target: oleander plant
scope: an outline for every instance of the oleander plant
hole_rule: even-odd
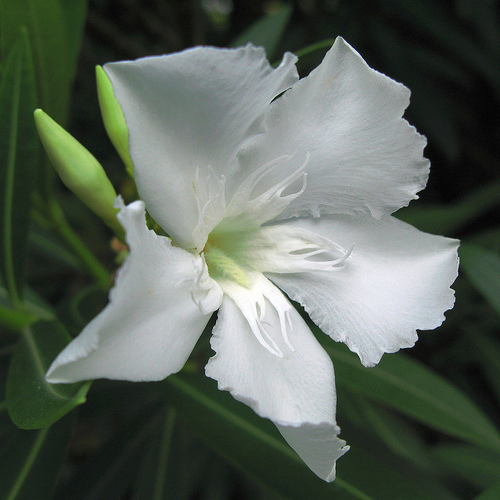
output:
[[[0,497],[7,499],[157,499],[374,499],[498,499],[500,495],[500,22],[497,2],[490,0],[349,2],[345,1],[145,0],[0,0]]]

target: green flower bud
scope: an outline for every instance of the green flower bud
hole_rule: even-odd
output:
[[[128,174],[133,178],[133,166],[129,152],[129,146],[128,129],[121,106],[115,96],[112,85],[104,70],[101,66],[96,66],[96,77],[98,96],[103,122],[108,135],[110,139],[125,165]]]
[[[74,138],[39,108],[34,112],[35,121],[40,138],[49,158],[59,175],[63,183],[76,195],[95,213],[118,234],[123,234],[123,230],[116,218],[117,209],[113,207],[117,194],[103,168],[93,155]]]

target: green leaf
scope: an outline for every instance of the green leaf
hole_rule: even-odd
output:
[[[54,263],[58,270],[62,269],[75,270],[81,271],[83,267],[79,259],[66,249],[53,234],[45,230],[36,224],[32,224],[31,230],[29,234],[29,241],[30,251],[39,256]]]
[[[468,442],[496,451],[500,451],[500,436],[497,430],[481,410],[477,408],[471,400],[460,391],[430,369],[400,353],[385,355],[379,364],[372,368],[363,367],[356,355],[348,351],[344,345],[325,340],[322,345],[331,357],[335,367],[337,385],[385,406],[399,411],[422,423]]]
[[[90,382],[73,384],[51,384],[45,381],[45,373],[55,357],[67,344],[71,338],[64,328],[56,321],[41,321],[23,329],[22,338],[15,351],[12,358],[7,383],[7,402],[9,414],[16,425],[23,429],[35,429],[49,426],[76,406],[85,402],[85,396],[90,386]]]
[[[135,478],[146,441],[154,432],[158,431],[159,416],[152,413],[151,408],[142,409],[140,416],[117,430],[112,439],[107,442],[97,451],[80,464],[71,480],[66,484],[61,486],[56,493],[56,499],[81,500],[121,500],[126,497]]]
[[[471,223],[478,217],[486,213],[500,204],[500,180],[486,185],[479,188],[452,205],[424,205],[426,206],[411,205],[400,211],[396,214],[398,218],[413,225],[423,231],[438,234],[453,235],[460,229]]]
[[[475,497],[475,499],[473,500],[498,500],[499,497],[500,499],[500,482],[498,482],[486,490],[482,492],[479,496]]]
[[[272,60],[275,55],[275,51],[288,23],[292,13],[292,7],[288,5],[281,5],[273,12],[268,14],[254,23],[245,31],[229,44],[233,47],[243,46],[248,43],[252,43],[257,46],[261,46],[265,48],[268,58]]]
[[[50,306],[34,292],[27,287],[25,297],[21,308],[14,308],[9,299],[9,294],[0,278],[0,324],[14,331],[20,331],[25,327],[32,323],[41,319],[54,319],[55,315]]]
[[[45,499],[50,498],[68,449],[69,442],[72,436],[76,419],[74,415],[69,415],[53,426],[35,431],[20,430],[11,425],[10,433],[3,437],[0,449],[0,497],[5,500],[22,500]]]
[[[22,298],[25,278],[25,267],[27,240],[29,225],[31,195],[34,187],[38,163],[38,141],[32,117],[33,108],[36,103],[35,79],[29,43],[26,33],[22,33],[9,55],[0,84],[0,198],[2,206],[0,224],[0,271],[14,305],[19,306]]]
[[[461,326],[462,331],[465,333],[469,341],[471,353],[473,352],[480,368],[485,375],[497,397],[500,402],[500,341],[495,331],[492,335],[489,335],[473,324],[466,323]]]
[[[36,68],[39,100],[37,107],[41,107],[57,121],[64,124],[68,113],[70,93],[76,68],[76,64],[84,20],[86,0],[74,0],[70,2],[58,0],[17,0],[0,2],[0,53],[4,59],[12,46],[20,27],[26,26],[33,49]]]
[[[149,447],[149,454],[143,454],[142,467],[141,474],[138,475],[139,480],[134,491],[134,498],[141,499],[146,498],[159,499],[164,498],[169,485],[166,483],[167,473],[169,462],[175,457],[171,457],[173,433],[176,416],[176,412],[171,408],[162,413],[162,420],[152,442]]]
[[[441,469],[455,478],[465,479],[470,483],[477,487],[484,488],[495,482],[500,481],[500,454],[468,445],[456,444],[458,445],[444,445],[438,446],[433,449],[431,454]]]
[[[422,499],[422,492],[428,485],[422,485],[407,475],[385,463],[378,453],[371,455],[359,447],[353,448],[337,463],[337,479],[332,483],[327,483],[315,476],[281,437],[269,420],[260,418],[249,408],[233,399],[229,393],[217,390],[215,382],[200,374],[181,374],[171,376],[163,383],[170,403],[176,408],[183,423],[189,426],[208,445],[233,465],[260,483],[290,499],[312,498],[316,500],[327,499]],[[438,494],[433,489],[425,498],[450,498],[440,488]]]
[[[467,277],[498,314],[500,314],[500,256],[475,245],[467,243],[463,243],[460,248],[459,254],[461,259],[461,265]]]
[[[484,76],[496,90],[500,93],[500,68],[494,54],[486,50],[484,46],[479,45],[458,26],[453,25],[446,11],[436,1],[422,0],[418,2],[410,0],[382,0],[379,4],[392,18],[396,16],[413,28],[418,30],[447,50]]]
[[[382,442],[394,453],[415,466],[422,470],[428,471],[432,471],[432,464],[422,439],[411,425],[400,416],[365,399],[358,396],[357,402],[366,423],[371,431],[375,433]],[[343,394],[339,391],[338,400],[343,401]],[[339,409],[339,414],[343,415],[343,402]]]

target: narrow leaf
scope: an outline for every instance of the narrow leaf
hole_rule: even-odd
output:
[[[38,162],[38,144],[32,114],[36,101],[34,69],[27,34],[23,32],[7,59],[0,86],[0,199],[2,205],[0,223],[0,271],[13,303],[19,306],[22,298],[25,278],[25,263],[30,211],[30,200],[36,177]]]
[[[500,180],[483,186],[470,193],[454,204],[448,205],[443,205],[429,204],[424,206],[412,205],[397,213],[398,218],[415,226],[421,230],[437,234],[453,235],[459,230],[474,221],[475,219],[500,205]]]
[[[472,244],[465,243],[461,245],[459,254],[461,259],[461,265],[467,277],[498,314],[500,314],[500,257],[499,255]]]
[[[0,496],[3,500],[21,500],[44,499],[50,498],[65,458],[76,420],[73,415],[69,415],[49,428],[45,428],[34,431],[28,431],[15,428],[12,424],[9,434],[4,436],[0,448]]]
[[[270,421],[258,417],[252,410],[235,400],[226,392],[218,391],[214,382],[199,374],[180,374],[167,378],[164,385],[169,401],[178,410],[180,420],[187,425],[209,446],[236,467],[260,483],[290,499],[375,499],[379,500],[399,498],[421,500],[422,489],[416,481],[385,463],[379,454],[369,455],[360,447],[353,448],[338,461],[337,468],[337,479],[332,483],[327,483],[316,477],[284,441]]]
[[[35,429],[49,426],[76,406],[85,402],[85,396],[90,386],[90,382],[73,384],[50,384],[45,381],[45,374],[50,364],[58,353],[65,347],[71,338],[64,328],[56,321],[40,321],[24,329],[22,338],[15,351],[12,358],[7,383],[7,402],[9,414],[16,425],[23,429]]]
[[[480,368],[484,373],[492,388],[496,395],[498,401],[500,401],[500,340],[496,334],[489,335],[483,331],[474,324],[464,324],[461,329],[466,335],[470,343],[470,349],[476,356]]]
[[[287,5],[281,5],[276,11],[271,13],[260,19],[253,24],[245,31],[236,38],[230,45],[234,47],[245,45],[250,42],[255,45],[265,47],[268,58],[272,60],[279,42],[284,32],[292,13],[292,7]]]
[[[500,482],[498,482],[484,491],[478,496],[473,500],[498,500],[499,497],[500,499]]]
[[[483,488],[495,482],[500,481],[500,454],[481,449],[467,445],[442,445],[432,449],[432,456],[443,470],[447,473],[457,478],[465,479],[472,484],[477,487]]]
[[[39,100],[38,106],[43,108],[58,122],[64,124],[67,117],[71,87],[74,77],[84,18],[86,0],[73,0],[69,2],[58,0],[17,0],[0,2],[0,54],[4,57],[10,50],[20,28],[26,25],[34,55],[36,70]]]
[[[422,423],[473,444],[500,452],[500,436],[497,430],[483,413],[468,397],[437,374],[423,365],[400,354],[385,355],[378,366],[371,368],[364,368],[356,355],[348,351],[346,347],[340,344],[325,341],[323,345],[333,360],[336,372],[336,384],[390,408],[396,409]]]
[[[98,450],[80,464],[70,481],[60,487],[56,493],[56,499],[79,500],[121,500],[128,497],[128,493],[137,473],[137,467],[141,460],[145,445],[152,433],[158,430],[158,419],[156,415],[151,415],[151,408],[147,408],[139,417],[116,431],[115,435]]]

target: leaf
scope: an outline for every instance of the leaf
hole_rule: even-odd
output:
[[[29,42],[25,32],[23,32],[7,58],[0,86],[0,199],[2,204],[0,226],[0,271],[14,305],[20,305],[24,289],[27,239],[29,224],[31,195],[34,187],[38,163],[38,142],[32,115],[36,101],[34,73]]]
[[[170,485],[166,482],[168,469],[171,461],[175,458],[172,455],[172,445],[174,426],[176,417],[175,410],[169,409],[162,413],[162,420],[146,451],[142,456],[140,473],[134,489],[134,498],[140,499],[149,498],[159,499],[164,497]]]
[[[70,93],[76,68],[76,62],[84,20],[86,0],[73,0],[69,2],[58,0],[17,0],[13,2],[7,1],[0,2],[0,52],[3,58],[8,53],[21,26],[26,26],[33,49],[38,86],[39,102],[32,110],[37,107],[41,107],[58,122],[64,124],[68,113]]]
[[[10,302],[8,292],[0,278],[0,324],[14,331],[21,331],[24,327],[41,319],[54,319],[55,315],[50,306],[31,290],[27,287],[25,295],[26,295],[21,308],[14,308]]]
[[[365,420],[371,431],[375,433],[378,437],[391,451],[410,463],[422,470],[429,472],[432,470],[432,464],[422,439],[411,425],[400,416],[358,396],[358,405]],[[338,398],[342,403],[339,409],[339,413],[343,414],[343,393],[339,391]]]
[[[45,373],[55,357],[67,344],[72,339],[59,322],[55,321],[41,321],[24,328],[22,338],[15,351],[12,358],[7,383],[7,402],[9,414],[16,425],[23,429],[36,429],[49,426],[78,405],[85,402],[85,396],[90,386],[90,382],[73,384],[50,384],[45,381]]]
[[[20,430],[11,425],[9,434],[3,437],[0,452],[0,498],[7,500],[21,500],[44,499],[50,498],[67,452],[69,442],[72,436],[76,419],[74,415],[69,415],[51,427],[33,431]]]
[[[410,0],[383,0],[378,4],[392,16],[398,17],[412,27],[419,30],[431,39],[435,40],[441,47],[449,50],[454,56],[458,57],[485,77],[497,92],[500,92],[500,68],[494,55],[488,52],[485,47],[478,44],[467,35],[464,30],[450,22],[449,17],[438,3],[427,0],[421,0],[417,2]]]
[[[498,482],[486,490],[482,492],[479,496],[475,497],[475,499],[473,500],[497,500],[500,496],[500,482]]]
[[[460,229],[471,223],[477,218],[491,210],[496,206],[500,205],[500,180],[483,186],[470,193],[457,202],[451,205],[441,205],[411,206],[397,212],[397,217],[404,221],[417,227],[418,229],[435,234],[453,235]]]
[[[422,423],[473,444],[496,451],[500,451],[500,436],[497,430],[484,414],[460,391],[430,369],[400,353],[396,354],[386,355],[376,367],[364,368],[356,355],[348,351],[344,345],[325,340],[322,345],[331,357],[335,367],[337,385],[385,406],[399,411]]]
[[[467,277],[498,314],[500,314],[500,256],[475,245],[467,243],[463,243],[460,248],[459,253],[461,261],[461,265]]]
[[[456,479],[465,479],[476,487],[484,488],[495,482],[500,481],[500,454],[492,452],[468,445],[457,444],[455,445],[443,445],[435,447],[432,451],[431,455],[437,463],[439,467]]]
[[[248,43],[252,43],[257,46],[261,46],[265,48],[268,57],[271,61],[275,55],[276,49],[281,38],[285,30],[292,13],[292,7],[288,5],[282,5],[274,12],[268,14],[254,23],[245,31],[229,44],[233,47],[243,46]]]
[[[157,415],[151,415],[151,408],[147,408],[140,416],[118,430],[113,437],[107,442],[95,453],[90,456],[80,464],[71,480],[57,489],[57,499],[80,500],[121,500],[126,497],[132,483],[137,473],[137,465],[140,461],[146,440],[158,429],[158,420]]]
[[[170,403],[176,408],[183,423],[191,427],[204,442],[232,464],[255,480],[290,499],[312,498],[316,500],[327,499],[422,499],[422,491],[429,485],[421,485],[409,476],[385,464],[382,456],[365,453],[361,447],[351,449],[337,464],[337,479],[332,483],[327,483],[315,476],[284,441],[269,420],[260,418],[250,409],[232,398],[229,393],[217,390],[215,382],[200,374],[181,374],[171,376],[163,383]],[[433,492],[426,498],[449,498],[440,488],[438,497]]]
[[[82,267],[81,262],[64,246],[53,235],[36,224],[32,224],[31,230],[29,234],[29,241],[30,251],[54,263],[57,267],[59,269],[63,268],[75,271],[76,270],[81,271]]]
[[[466,323],[461,326],[462,330],[468,338],[470,346],[470,351],[474,353],[480,368],[484,373],[491,386],[496,395],[498,401],[500,401],[500,344],[497,334],[489,335],[484,332],[474,324]]]

